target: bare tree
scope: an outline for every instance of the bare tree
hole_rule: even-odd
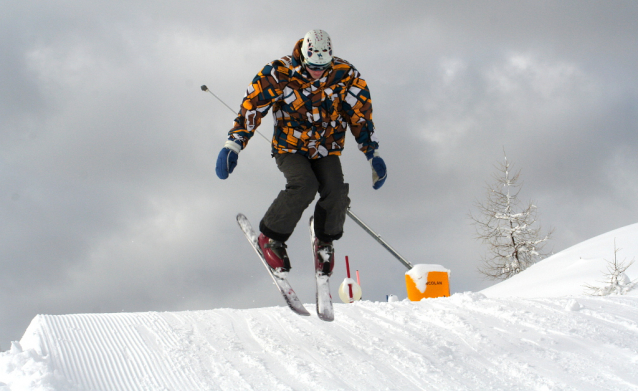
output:
[[[477,238],[489,246],[489,251],[482,259],[481,264],[478,268],[479,272],[491,279],[498,279],[503,280],[521,272],[545,256],[542,249],[552,234],[551,230],[545,236],[541,235],[541,228],[537,223],[537,207],[531,202],[527,203],[525,207],[521,207],[521,203],[518,197],[520,186],[519,182],[520,170],[511,175],[511,165],[504,152],[504,162],[496,165],[497,173],[493,175],[495,182],[487,187],[487,201],[475,203],[480,215],[469,214],[476,228]]]
[[[605,279],[603,282],[606,286],[598,287],[590,285],[584,285],[588,290],[590,295],[597,296],[605,296],[613,294],[624,295],[638,285],[638,281],[632,283],[625,273],[626,270],[634,263],[635,259],[626,264],[626,260],[618,261],[617,255],[620,249],[616,247],[616,242],[614,238],[614,257],[613,261],[607,261],[607,273],[604,273]]]

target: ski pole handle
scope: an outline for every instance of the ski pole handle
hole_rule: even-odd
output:
[[[201,90],[205,92],[209,92],[211,94],[225,106],[234,114],[236,114],[234,110],[208,88],[206,85],[201,85]],[[255,129],[256,132],[269,143],[271,142],[267,137],[262,134],[259,130]]]

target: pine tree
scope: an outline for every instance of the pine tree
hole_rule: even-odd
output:
[[[590,295],[597,296],[605,296],[614,294],[619,295],[624,295],[633,289],[638,285],[638,281],[631,282],[629,278],[625,273],[628,268],[634,263],[635,259],[627,263],[626,260],[619,261],[617,255],[621,249],[616,247],[616,241],[614,238],[614,257],[613,261],[607,261],[607,271],[604,275],[605,277],[604,286],[600,287],[589,285],[584,285],[588,290]]]
[[[511,175],[511,166],[505,155],[504,161],[496,166],[498,172],[494,175],[495,183],[488,185],[486,203],[476,202],[480,215],[469,214],[476,228],[477,239],[489,246],[489,252],[481,259],[481,264],[478,268],[479,272],[489,278],[503,280],[521,272],[545,256],[542,249],[551,235],[551,231],[545,235],[541,236],[541,228],[537,223],[537,207],[530,201],[523,209],[518,196],[521,184],[519,184],[520,170]]]

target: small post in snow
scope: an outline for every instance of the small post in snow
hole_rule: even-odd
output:
[[[360,285],[351,278],[349,263],[349,259],[347,255],[345,258],[346,262],[346,266],[347,276],[341,284],[338,290],[339,296],[344,303],[352,303],[361,299],[362,295],[362,291]],[[358,270],[357,273],[358,276]]]

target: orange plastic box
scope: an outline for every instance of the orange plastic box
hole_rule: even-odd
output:
[[[440,265],[428,264],[417,264],[405,274],[407,294],[409,300],[414,301],[419,301],[424,298],[450,297],[449,280],[450,270],[447,269]]]

